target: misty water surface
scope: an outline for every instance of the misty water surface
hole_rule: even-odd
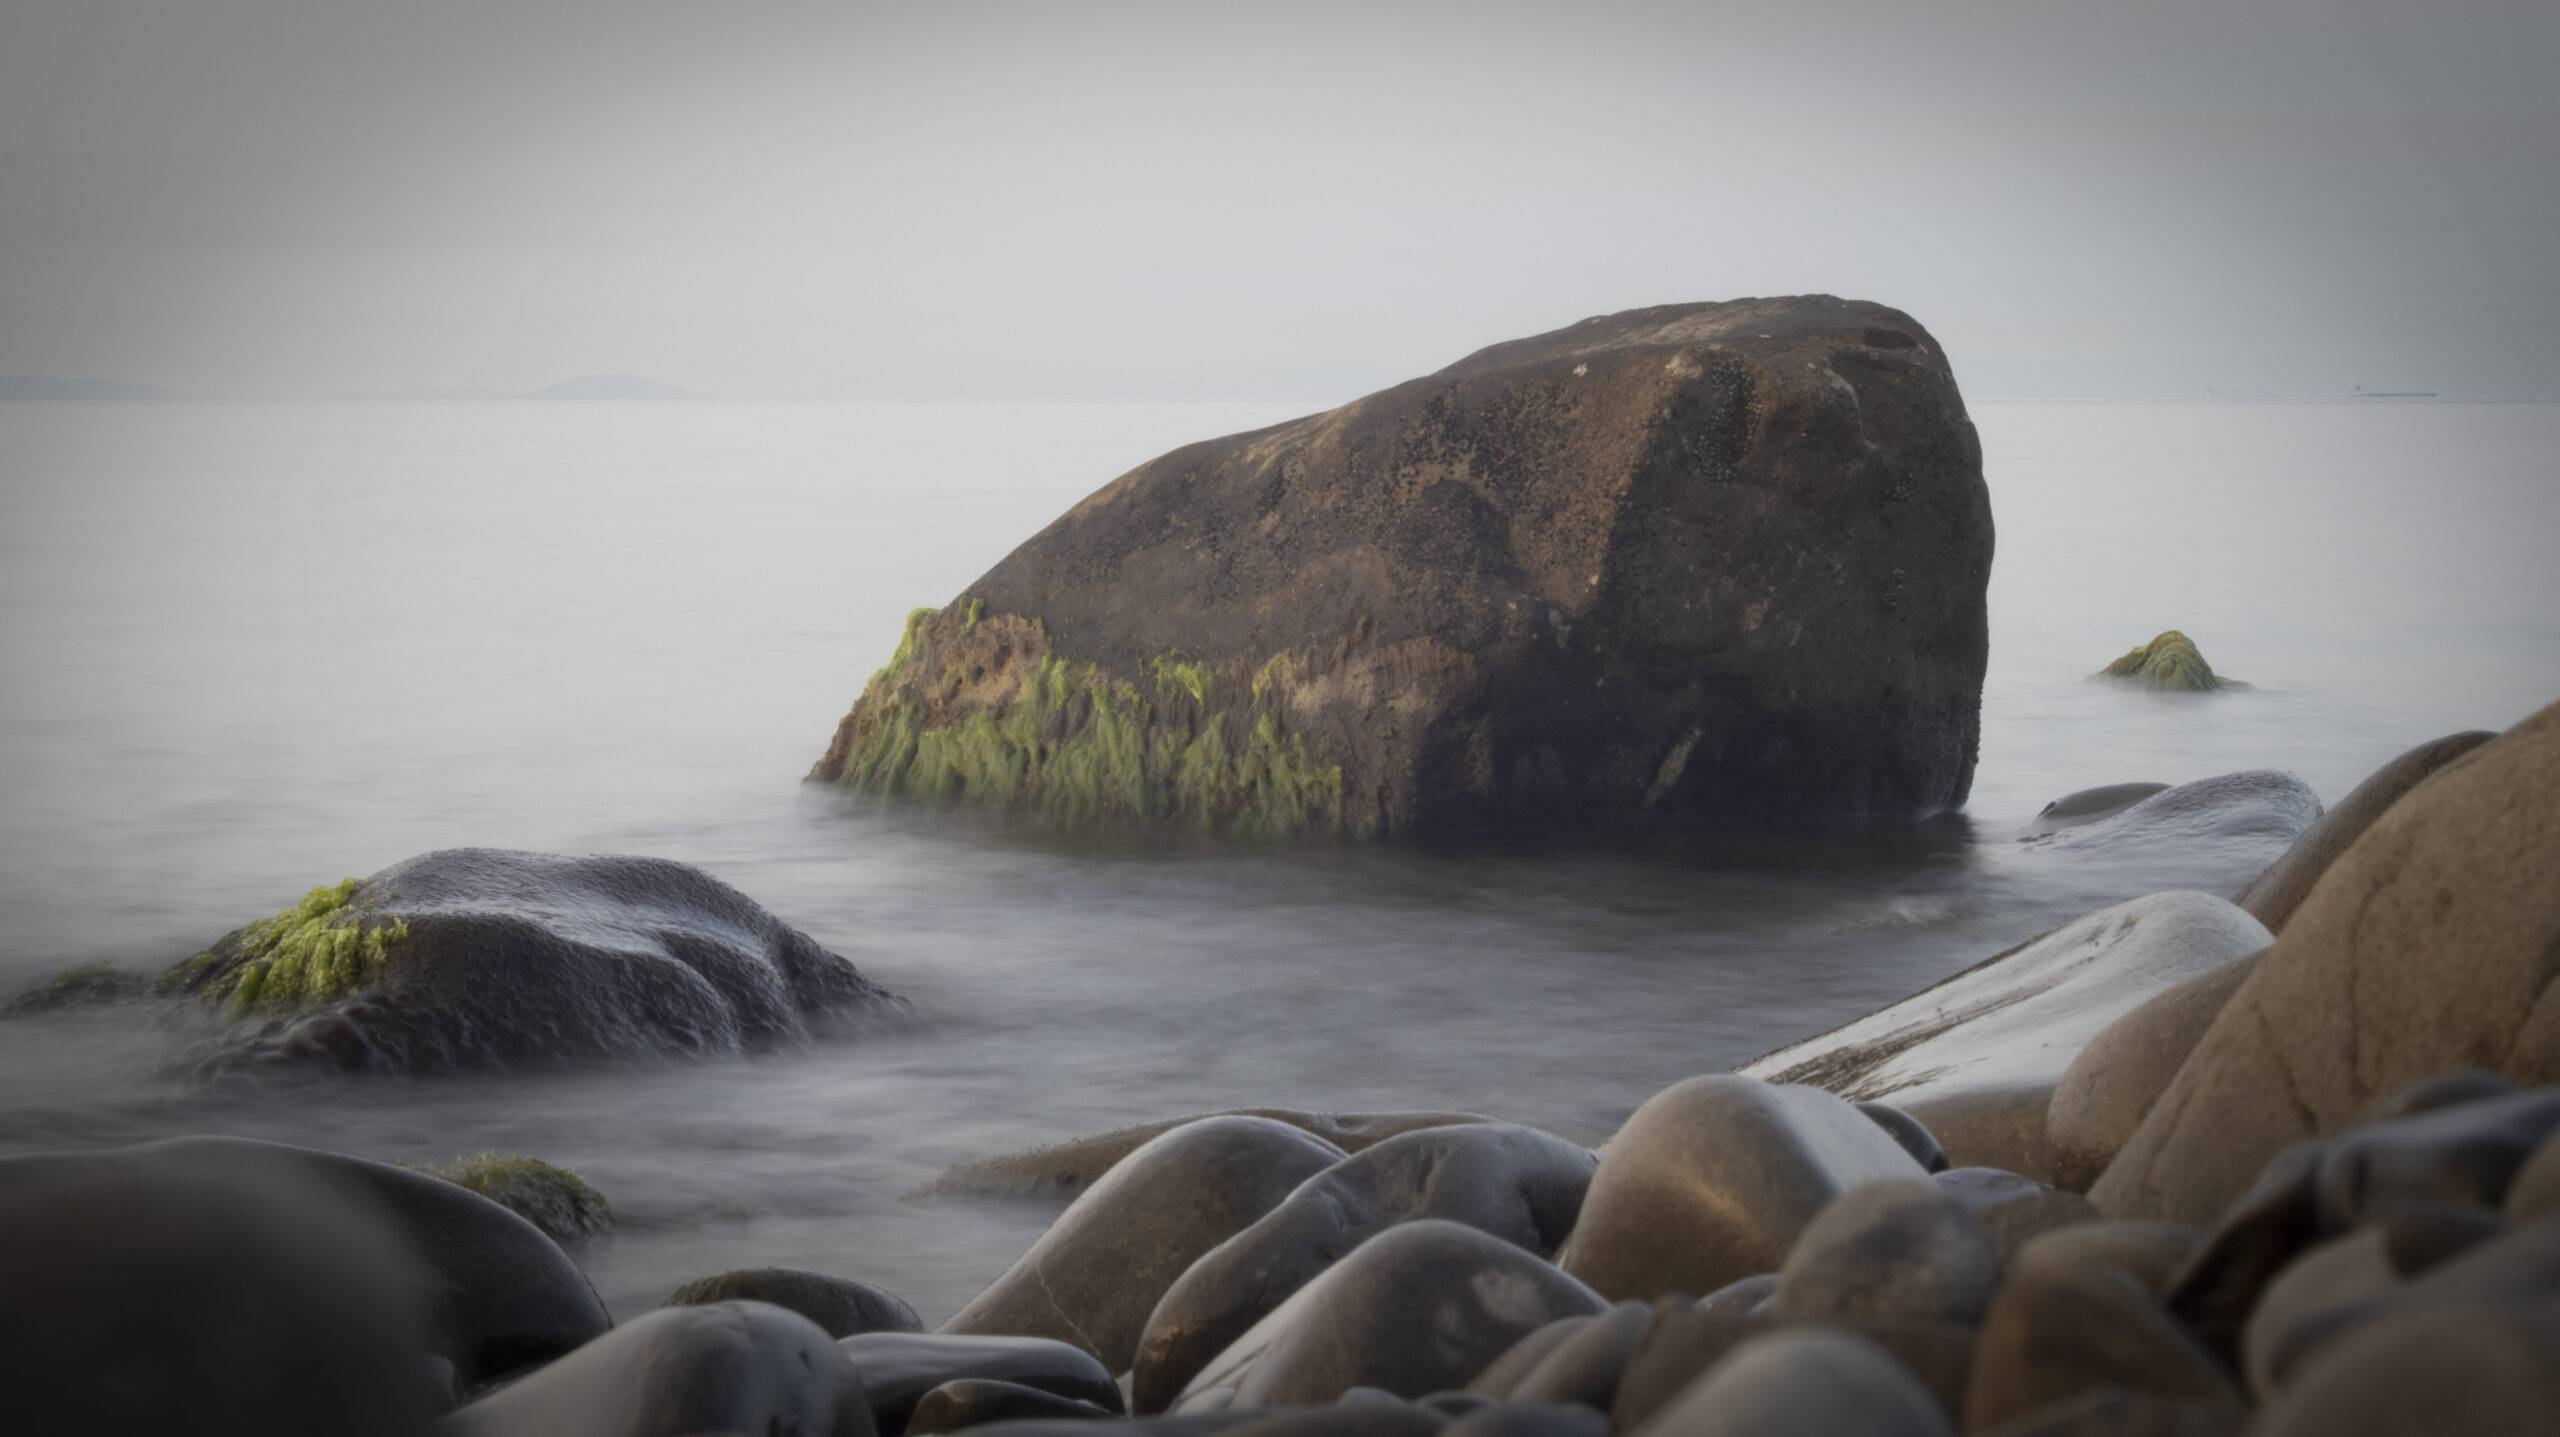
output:
[[[1044,835],[983,818],[853,806],[797,782],[914,604],[939,604],[1076,497],[1173,443],[1284,419],[1312,405],[0,406],[0,992],[80,961],[157,967],[325,882],[453,843],[655,853],[705,865],[916,1002],[913,1027],[843,1045],[740,1061],[425,1082],[343,1081],[204,1091],[160,1075],[161,1035],[121,1014],[0,1028],[0,1152],[228,1130],[402,1160],[517,1149],[575,1166],[609,1192],[626,1226],[577,1254],[619,1315],[717,1268],[776,1263],[872,1276],[937,1318],[955,1308],[1035,1234],[1050,1210],[1033,1204],[904,1204],[898,1195],[953,1160],[1143,1118],[1236,1103],[1475,1108],[1596,1141],[1650,1092],[1865,1011],[2082,911],[2168,886],[2234,889],[2265,852],[2161,852],[2110,859],[2014,849],[2013,826],[2056,793],[2101,782],[2290,767],[2332,800],[2392,753],[2455,728],[2504,725],[2560,694],[2560,408],[2524,405],[1979,405],[1999,536],[1982,768],[1969,814],[1909,828],[1816,840],[1584,835],[1279,849]],[[2199,700],[2116,693],[2080,676],[2169,625],[2255,691]]]

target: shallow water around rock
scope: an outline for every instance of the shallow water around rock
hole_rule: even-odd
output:
[[[171,1037],[124,1009],[0,1026],[0,1153],[230,1131],[406,1161],[515,1150],[576,1169],[611,1198],[620,1228],[575,1250],[618,1316],[634,1315],[687,1279],[745,1265],[802,1267],[872,1278],[939,1322],[1028,1245],[1054,1204],[901,1201],[948,1162],[1153,1117],[1232,1105],[1474,1109],[1595,1143],[1653,1092],[1851,1018],[2076,915],[2164,887],[2234,893],[2281,845],[2265,837],[2107,852],[2016,845],[2010,835],[2049,798],[2094,784],[2285,767],[2331,800],[2401,749],[2455,729],[2504,726],[2560,692],[2560,589],[2543,552],[2560,522],[2560,409],[2547,406],[1976,406],[2000,533],[1983,763],[1969,814],[1899,829],[1747,839],[1662,832],[1273,849],[1030,832],[985,817],[863,808],[796,784],[912,604],[941,602],[1075,497],[1175,442],[1280,420],[1312,406],[31,406],[0,410],[0,992],[81,961],[155,968],[323,883],[454,843],[653,853],[705,866],[917,1005],[913,1024],[757,1058],[469,1078],[196,1084],[161,1074]],[[2219,696],[2148,695],[2081,681],[2105,659],[2171,625],[2258,689]]]

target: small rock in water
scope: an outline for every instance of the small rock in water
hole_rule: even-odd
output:
[[[1335,1263],[1204,1367],[1186,1389],[1176,1410],[1192,1410],[1217,1389],[1230,1389],[1236,1408],[1328,1402],[1354,1386],[1372,1386],[1409,1398],[1463,1385],[1520,1338],[1562,1316],[1597,1314],[1605,1305],[1590,1289],[1516,1246],[1459,1224],[1428,1219],[1392,1226]]]
[[[1078,1344],[1116,1371],[1130,1366],[1148,1318],[1167,1289],[1204,1253],[1255,1223],[1306,1180],[1344,1158],[1340,1149],[1297,1128],[1267,1119],[1230,1117],[1201,1120],[1165,1133],[1130,1155],[1068,1207],[1030,1249],[942,1328],[949,1333],[1045,1336]]]
[[[2157,691],[2204,692],[2247,686],[2217,675],[2188,636],[2171,629],[2138,646],[2091,677]]]
[[[2016,837],[2027,838],[2083,826],[2108,818],[2169,788],[2166,783],[2138,781],[2105,785],[2077,791],[2047,803],[2037,816],[2021,827]]]
[[[710,1432],[767,1434],[771,1437],[871,1437],[873,1430],[855,1367],[813,1324],[793,1313],[764,1304],[743,1302],[655,1310],[622,1325],[568,1355],[455,1411],[438,1429],[440,1437],[661,1437]]]
[[[495,1202],[522,1216],[555,1240],[565,1241],[610,1230],[614,1216],[605,1197],[573,1172],[531,1157],[485,1153],[439,1165],[413,1165],[416,1171],[447,1181]]]
[[[729,1271],[683,1284],[667,1298],[665,1305],[674,1306],[745,1300],[768,1303],[801,1314],[836,1339],[872,1332],[917,1332],[924,1324],[910,1305],[890,1292],[858,1280],[784,1268],[759,1268]]]

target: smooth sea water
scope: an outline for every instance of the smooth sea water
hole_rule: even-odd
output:
[[[2447,731],[2507,725],[2560,693],[2560,406],[2373,404],[1976,405],[1999,532],[1981,771],[1966,815],[1900,830],[1763,840],[1661,832],[1275,848],[1047,835],[980,817],[857,806],[797,782],[915,604],[939,604],[1084,492],[1173,444],[1286,419],[1316,405],[0,406],[0,995],[83,961],[154,969],[321,883],[458,843],[659,854],[708,867],[915,1003],[913,1025],[839,1044],[738,1060],[431,1081],[341,1080],[200,1088],[161,1072],[167,1037],[129,1011],[0,1024],[0,1153],[228,1131],[401,1160],[520,1150],[575,1167],[611,1196],[623,1226],[574,1252],[622,1317],[709,1271],[769,1263],[869,1276],[938,1320],[1002,1268],[1051,1216],[1051,1204],[901,1201],[949,1162],[1148,1118],[1236,1104],[1472,1108],[1596,1142],[1647,1095],[1871,1009],[2081,912],[2169,886],[2236,890],[2265,849],[2112,854],[2017,848],[2010,833],[2049,797],[2097,783],[2281,766],[2333,800],[2393,753]],[[2081,676],[2171,625],[2254,690],[2202,699],[2116,692]]]

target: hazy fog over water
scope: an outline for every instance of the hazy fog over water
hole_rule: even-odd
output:
[[[457,384],[526,389],[587,372],[628,371],[724,397],[1339,398],[1439,365],[1475,346],[1637,304],[1817,290],[1887,301],[1933,327],[1974,395],[2342,393],[2354,386],[2560,396],[2560,292],[2548,261],[2560,214],[2560,10],[2541,0],[1955,3],[1217,5],[465,0],[429,6],[362,0],[48,0],[0,12],[0,373],[99,375],[216,396],[297,397]]]

